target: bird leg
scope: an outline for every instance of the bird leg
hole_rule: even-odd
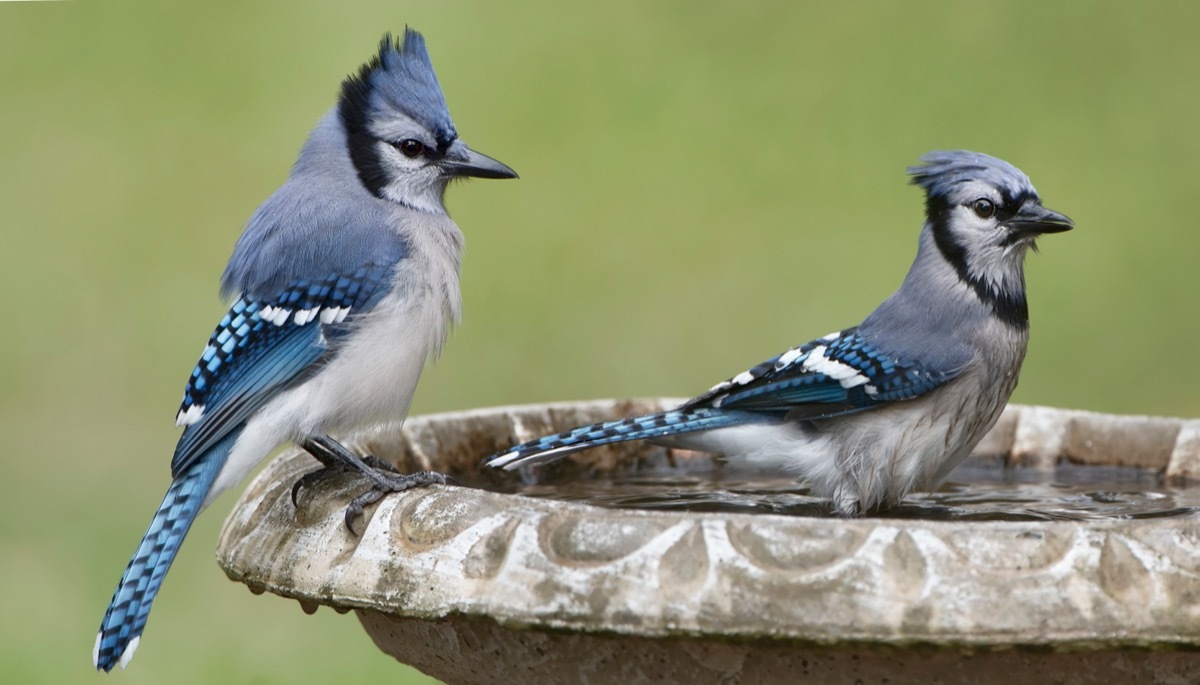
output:
[[[363,474],[371,483],[371,488],[351,501],[345,511],[345,525],[351,533],[357,535],[352,525],[354,520],[362,515],[365,507],[377,502],[388,494],[433,484],[445,484],[453,480],[447,475],[431,471],[423,471],[411,474],[402,474],[393,466],[372,456],[360,457],[329,436],[307,437],[300,446],[324,465],[320,468],[306,474],[296,481],[291,492],[293,506],[297,504],[299,491],[303,488],[308,488],[331,473],[345,472]]]

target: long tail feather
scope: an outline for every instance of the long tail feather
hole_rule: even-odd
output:
[[[483,463],[490,467],[511,470],[521,467],[555,461],[573,452],[592,447],[631,440],[660,438],[672,435],[717,429],[745,423],[753,418],[749,413],[706,408],[681,411],[671,411],[590,425],[527,442],[486,458]]]
[[[173,481],[122,576],[102,621],[93,652],[93,661],[96,668],[106,672],[119,665],[123,668],[129,663],[138,645],[153,601],[184,538],[201,509],[206,496],[226,460],[229,450],[237,436],[235,432],[211,448],[209,452]]]

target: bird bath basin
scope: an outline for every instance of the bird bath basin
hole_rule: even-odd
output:
[[[538,470],[513,474],[478,470],[479,459],[510,444],[593,421],[643,413],[674,404],[665,400],[524,406],[414,417],[403,428],[366,435],[356,446],[409,471],[432,468],[454,475],[464,486],[436,486],[388,497],[367,510],[352,536],[342,524],[343,509],[365,484],[355,476],[334,476],[303,492],[296,508],[289,499],[291,484],[317,462],[293,450],[274,459],[251,483],[225,523],[216,556],[230,578],[302,603],[354,611],[379,649],[449,683],[540,682],[860,682],[865,683],[1192,682],[1200,673],[1200,490],[1174,485],[1200,476],[1200,420],[1116,416],[1014,405],[940,493],[913,496],[900,511],[877,517],[836,519],[795,485],[774,475],[739,473],[707,455],[634,443],[596,448]]]

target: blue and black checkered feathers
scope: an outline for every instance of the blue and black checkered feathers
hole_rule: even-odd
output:
[[[256,210],[237,243],[221,280],[223,295],[234,302],[212,334],[186,385],[176,422],[184,428],[171,463],[173,482],[118,586],[97,637],[95,663],[101,671],[128,663],[141,635],[151,603],[184,535],[202,508],[242,468],[268,455],[271,440],[292,438],[286,416],[276,425],[260,411],[284,392],[301,385],[351,346],[344,345],[351,334],[371,327],[362,325],[384,297],[393,292],[400,266],[423,237],[416,231],[431,224],[445,229],[451,242],[459,232],[448,219],[416,215],[401,199],[383,200],[378,185],[387,181],[386,170],[355,157],[369,156],[382,144],[369,129],[413,120],[441,143],[457,137],[421,35],[409,29],[400,44],[385,36],[377,56],[344,83],[338,104],[320,120],[305,143],[287,181]],[[444,261],[421,269],[443,269],[446,279],[458,279],[456,255],[448,255]],[[387,323],[400,309],[377,318]]]
[[[366,265],[352,272],[317,280],[299,279],[272,298],[258,300],[239,296],[214,332],[186,386],[177,421],[185,427],[172,460],[173,483],[123,575],[101,625],[94,657],[98,668],[105,671],[128,662],[145,625],[152,602],[183,539],[198,513],[248,418],[281,391],[311,376],[336,349],[337,340],[388,291],[395,265]]]
[[[178,424],[186,426],[172,461],[172,472],[176,477],[230,431],[235,430],[275,394],[311,376],[356,319],[371,308],[388,290],[396,265],[367,264],[348,274],[335,274],[319,280],[298,279],[278,295],[265,301],[239,297],[215,330],[190,376],[177,417]]]
[[[228,433],[207,451],[211,458],[193,464],[187,472],[177,474],[124,572],[103,618],[94,648],[93,661],[99,670],[108,671],[118,665],[125,666],[132,657],[144,629],[152,603],[183,540],[199,512],[238,434]]]
[[[652,439],[748,424],[789,420],[820,420],[856,413],[921,396],[953,379],[964,366],[966,359],[933,370],[912,359],[900,359],[886,353],[861,334],[858,328],[851,328],[788,350],[714,387],[672,411],[586,426],[519,445],[485,460],[486,465],[507,469],[554,460],[580,449],[629,440]]]
[[[106,671],[129,660],[144,628],[150,605],[180,544],[249,418],[279,393],[311,377],[337,350],[338,341],[389,292],[397,266],[409,252],[407,242],[389,227],[385,215],[371,203],[356,201],[354,193],[369,197],[352,176],[341,193],[329,192],[317,193],[308,184],[310,175],[323,173],[320,168],[306,169],[304,153],[319,152],[324,140],[310,140],[290,180],[260,207],[239,239],[222,280],[224,293],[238,293],[228,312],[215,329],[187,383],[176,421],[184,428],[172,460],[173,484],[116,590],[97,637],[96,667]]]
[[[838,492],[838,509],[849,513],[901,495],[933,475],[907,461],[901,476],[883,472],[866,475],[839,472],[838,458],[856,454],[856,440],[825,442],[783,424],[808,422],[822,434],[854,435],[852,426],[864,426],[865,434],[878,435],[893,431],[898,445],[906,440],[907,425],[889,425],[891,415],[872,411],[921,398],[946,397],[937,391],[974,370],[983,382],[959,385],[979,397],[951,404],[958,409],[935,411],[947,423],[943,454],[918,449],[912,454],[930,460],[962,458],[992,423],[1013,389],[1027,342],[1028,323],[1023,274],[1024,249],[1040,229],[1036,217],[1046,217],[1052,230],[1065,230],[1070,220],[1043,208],[1029,179],[1012,165],[987,155],[966,151],[931,152],[911,171],[913,183],[925,190],[927,210],[915,260],[899,289],[857,326],[789,350],[750,369],[669,412],[583,427],[523,444],[484,460],[489,466],[506,469],[551,460],[585,447],[635,439],[658,439],[675,444],[735,451],[733,456],[786,458],[829,493]],[[880,463],[892,457],[886,444],[870,456]],[[1006,222],[1025,211],[1032,221]],[[721,430],[739,426],[755,426],[747,431]],[[838,417],[845,417],[845,429],[838,429]]]

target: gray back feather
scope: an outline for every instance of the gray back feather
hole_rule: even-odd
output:
[[[296,279],[313,279],[348,273],[365,264],[394,265],[408,253],[408,244],[394,227],[396,206],[376,198],[359,182],[346,150],[345,134],[335,110],[327,113],[310,135],[287,181],[257,209],[237,243],[222,278],[223,297],[240,292],[253,299],[270,298]]]
[[[399,111],[427,129],[445,147],[458,137],[420,32],[406,29],[402,43],[385,34],[377,55],[344,83],[340,103],[319,122],[304,146],[287,182],[257,209],[239,240],[222,278],[222,295],[242,292],[253,299],[270,298],[297,279],[322,279],[337,274],[346,274],[369,264],[393,266],[409,253],[409,245],[396,222],[397,205],[382,200],[371,190],[383,174],[371,151],[376,143],[367,126],[376,117]],[[362,158],[356,166],[353,156],[357,150]]]
[[[929,369],[946,370],[959,369],[974,357],[973,339],[990,317],[991,312],[960,280],[954,270],[945,260],[935,244],[931,228],[927,225],[921,233],[917,255],[900,288],[871,313],[859,327],[859,332],[880,350],[904,361],[918,363]]]

